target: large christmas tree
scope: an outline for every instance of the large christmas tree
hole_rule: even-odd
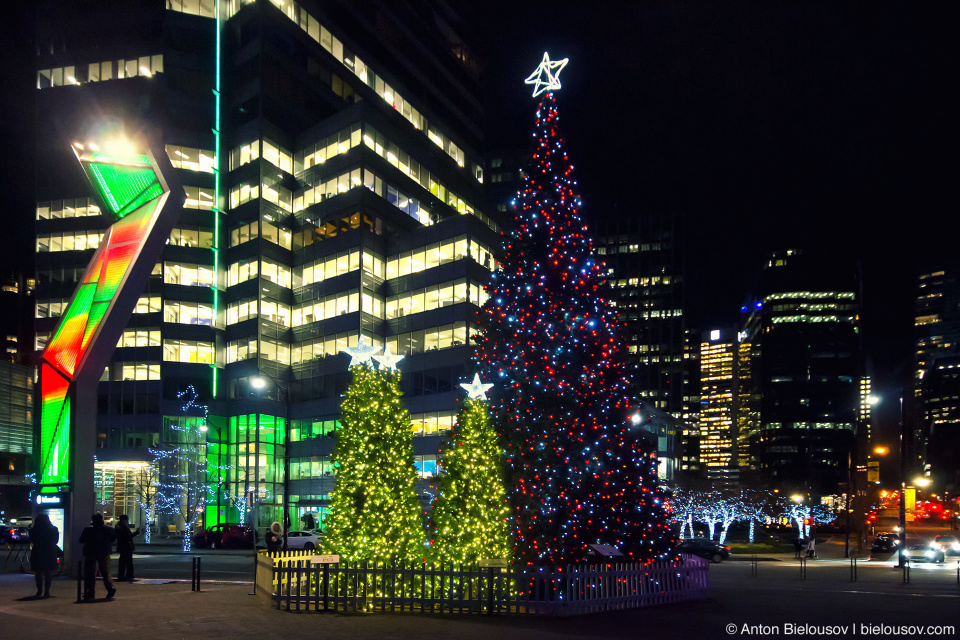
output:
[[[604,273],[594,259],[592,243],[579,213],[580,200],[559,129],[558,110],[552,90],[560,87],[556,74],[565,62],[550,62],[545,54],[541,67],[527,80],[543,93],[537,108],[534,136],[536,144],[517,199],[515,227],[506,240],[501,269],[494,274],[489,298],[482,311],[484,327],[477,354],[488,379],[497,383],[493,404],[508,459],[507,472],[516,559],[529,564],[563,564],[588,560],[588,543],[612,545],[631,559],[645,561],[669,556],[673,544],[657,480],[655,452],[645,450],[640,439],[629,431],[631,410],[623,359],[624,347],[616,328],[617,318],[604,293]]]
[[[399,356],[373,356],[378,349],[364,345],[362,338],[359,346],[348,350],[353,358],[350,368],[353,378],[341,406],[341,425],[332,459],[336,475],[336,484],[332,493],[330,513],[326,521],[325,547],[351,561],[375,560],[410,563],[423,559],[425,537],[415,487],[417,479],[413,457],[411,419],[401,400],[399,385],[400,373],[394,369]],[[369,361],[373,357],[381,364],[378,370]]]
[[[469,394],[449,439],[441,452],[441,474],[438,480],[439,495],[434,502],[431,521],[434,538],[435,557],[443,563],[472,564],[481,559],[499,558],[506,559],[512,555],[507,522],[509,515],[502,470],[503,458],[489,414],[489,406],[484,394],[491,385],[482,384],[476,376],[473,383],[462,385]]]

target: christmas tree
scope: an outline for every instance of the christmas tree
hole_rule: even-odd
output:
[[[326,521],[326,547],[351,561],[377,560],[408,563],[422,560],[424,553],[424,532],[415,487],[417,479],[413,457],[411,419],[401,400],[400,373],[394,367],[400,356],[373,356],[378,349],[366,346],[362,338],[358,346],[347,350],[353,358],[350,368],[353,378],[341,406],[340,428],[332,459],[336,475],[336,484],[332,493],[330,512]],[[369,362],[372,357],[381,364],[378,370]]]
[[[567,61],[551,62],[546,55],[540,67],[527,81],[543,94],[537,107],[534,137],[536,144],[517,199],[515,228],[506,239],[501,271],[495,272],[481,316],[484,327],[477,354],[487,378],[497,383],[492,405],[508,459],[506,470],[517,560],[530,564],[563,564],[588,560],[588,543],[612,545],[631,559],[645,561],[669,557],[674,541],[669,531],[663,495],[657,485],[655,452],[648,451],[630,430],[631,410],[623,356],[624,346],[616,331],[616,317],[604,293],[604,273],[593,257],[592,241],[579,214],[580,200],[560,131],[554,90],[560,87],[557,75]]]
[[[441,452],[441,474],[438,480],[439,495],[433,503],[432,520],[435,555],[442,563],[471,564],[481,559],[509,558],[511,546],[507,522],[509,515],[502,471],[502,453],[490,420],[488,403],[485,398],[485,390],[493,385],[484,385],[476,375],[473,383],[462,385],[469,394],[449,441]]]
[[[148,481],[154,485],[154,507],[156,512],[172,516],[175,524],[183,524],[182,551],[187,552],[191,551],[193,529],[201,520],[208,504],[216,500],[215,487],[211,486],[211,481],[229,467],[216,465],[208,454],[207,437],[208,406],[197,404],[198,395],[192,385],[178,394],[178,398],[186,400],[182,410],[185,415],[168,425],[170,430],[167,442],[149,450],[153,458],[152,466],[157,470],[156,476]],[[150,521],[147,515],[148,527]]]

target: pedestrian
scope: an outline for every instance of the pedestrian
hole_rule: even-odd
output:
[[[815,546],[815,537],[811,534],[807,544],[807,548],[806,553],[807,557],[814,558],[816,557]]]
[[[132,538],[140,534],[139,528],[131,532],[127,515],[121,515],[115,529],[115,533],[117,544],[117,551],[119,555],[118,562],[118,572],[117,581],[134,581],[133,551],[136,549]]]
[[[802,542],[799,536],[795,540],[794,544],[795,552],[795,559],[801,559],[801,552],[803,547]]]
[[[35,574],[37,592],[36,597],[50,598],[50,589],[54,573],[57,571],[60,552],[58,545],[59,537],[59,530],[51,522],[47,513],[41,513],[36,518],[29,534],[32,547],[30,557],[30,565]]]
[[[96,572],[99,568],[107,593],[107,598],[113,598],[116,592],[111,578],[110,563],[110,557],[115,539],[115,533],[114,529],[105,525],[103,516],[99,513],[94,513],[91,519],[91,525],[84,528],[79,539],[83,544],[84,566],[84,591],[83,600],[93,600],[95,596]]]

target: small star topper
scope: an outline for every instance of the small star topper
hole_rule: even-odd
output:
[[[491,384],[485,384],[480,381],[479,374],[475,374],[474,380],[470,383],[462,383],[459,385],[466,390],[470,399],[486,399],[486,392],[495,385]]]
[[[405,356],[398,354],[391,354],[388,345],[384,350],[384,354],[379,356],[373,356],[373,359],[377,361],[381,368],[394,370],[397,369],[397,363]]]
[[[548,53],[545,52],[542,61],[536,70],[525,80],[525,84],[530,84],[534,85],[533,97],[537,97],[541,93],[561,88],[561,84],[559,80],[559,74],[568,62],[568,57],[558,61],[550,61]]]
[[[365,336],[360,335],[357,346],[344,348],[343,351],[347,352],[351,357],[350,367],[368,362],[380,349],[375,346],[366,344]]]

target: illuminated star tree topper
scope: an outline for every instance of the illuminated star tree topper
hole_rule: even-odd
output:
[[[535,71],[525,80],[525,84],[530,84],[534,85],[533,97],[536,97],[542,93],[562,88],[559,79],[559,75],[567,63],[568,57],[558,61],[550,61],[548,52],[544,52],[542,61]]]
[[[357,347],[347,347],[342,350],[351,355],[350,367],[369,362],[380,349],[373,345],[367,345],[365,337],[361,335],[358,340]]]
[[[388,345],[385,349],[383,354],[378,356],[376,355],[372,356],[374,360],[376,360],[382,369],[397,370],[397,363],[405,357],[400,354],[392,354]]]
[[[487,391],[495,385],[491,384],[485,384],[480,381],[479,374],[475,374],[473,381],[469,383],[462,383],[459,385],[466,390],[469,398],[472,399],[476,399],[485,400]]]

